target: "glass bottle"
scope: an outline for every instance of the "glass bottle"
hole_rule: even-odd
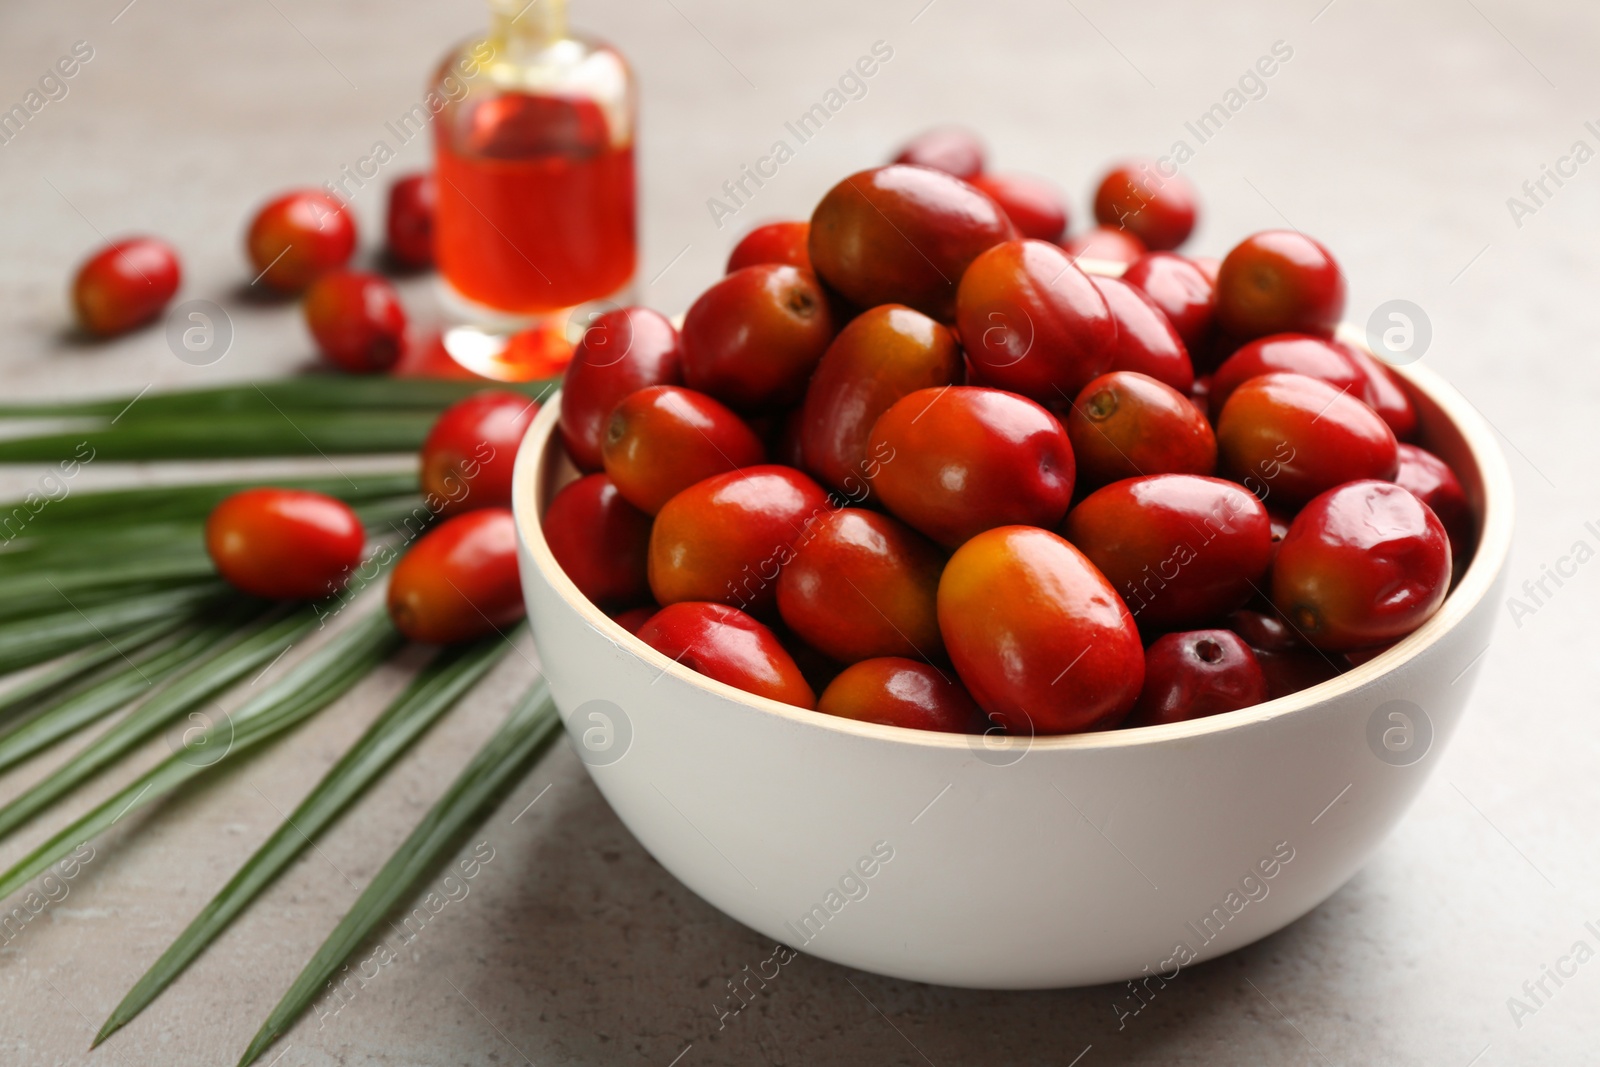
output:
[[[452,356],[471,369],[500,378],[523,377],[519,364],[559,355],[579,308],[626,301],[636,267],[634,144],[636,100],[631,72],[622,56],[606,44],[569,33],[564,0],[489,0],[490,32],[452,51],[437,70],[431,89],[444,104],[434,120],[437,203],[434,240],[447,321],[445,344]],[[507,363],[506,342],[514,333],[520,355]]]

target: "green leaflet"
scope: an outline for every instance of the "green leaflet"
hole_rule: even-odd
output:
[[[340,760],[150,968],[107,1019],[94,1041],[96,1045],[129,1021],[161,993],[340,813],[378,779],[403,752],[499,662],[511,645],[497,634],[468,646],[442,651]]]
[[[68,608],[54,613],[0,623],[0,674],[8,673],[104,641],[112,641],[141,627],[182,616],[191,617],[228,594],[228,587],[220,581],[212,581],[154,594],[147,594],[125,600]]]
[[[127,656],[124,667],[81,692],[60,699],[0,737],[0,771],[4,771],[68,735],[150,693],[176,673],[203,661],[244,629],[242,618],[232,617],[201,626],[171,642],[135,650]]]
[[[183,716],[197,717],[195,710],[249,674],[263,668],[317,628],[318,618],[315,608],[308,606],[262,627],[157,692],[45,778],[0,808],[0,839],[5,836],[98,773]]]
[[[490,387],[521,392],[533,398],[542,398],[560,382],[556,379],[514,383],[488,383],[479,381],[419,378],[362,377],[328,374],[205,389],[109,398],[88,401],[0,405],[0,418],[102,417],[147,420],[196,415],[224,415],[325,410],[336,412],[411,410],[435,413],[474,393]]]
[[[469,825],[481,818],[530,765],[533,758],[561,727],[544,681],[540,679],[380,871],[302,971],[269,1016],[240,1059],[239,1067],[245,1067],[259,1057],[311,1004],[330,977],[427,872],[437,867]]]
[[[209,725],[177,751],[115,795],[47,840],[0,876],[0,901],[5,899],[77,845],[106,830],[127,813],[166,796],[190,780],[280,734],[339,698],[404,643],[384,612],[378,611],[358,620],[229,717]]]

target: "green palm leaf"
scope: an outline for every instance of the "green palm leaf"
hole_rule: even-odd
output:
[[[164,797],[191,780],[281,734],[340,697],[397,649],[403,640],[380,610],[354,623],[230,717],[206,727],[181,749],[39,846],[0,876],[0,901],[7,897],[79,844],[109,828],[124,815]]]
[[[380,871],[302,971],[269,1016],[240,1059],[240,1067],[250,1064],[298,1018],[345,960],[423,877],[443,860],[468,826],[480,819],[526,769],[561,725],[543,679],[539,680]]]
[[[510,645],[496,634],[465,647],[443,651],[423,670],[217,895],[204,908],[113,1011],[94,1040],[98,1044],[138,1014],[354,800],[387,770],[391,763],[502,659]]]

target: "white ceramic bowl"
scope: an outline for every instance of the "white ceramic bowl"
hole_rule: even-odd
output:
[[[1181,724],[1010,743],[847,721],[759,698],[693,672],[636,640],[583,597],[551,557],[539,520],[552,493],[575,476],[555,441],[558,399],[545,405],[520,450],[513,489],[526,600],[543,665],[572,741],[607,801],[642,844],[675,876],[723,913],[794,949],[879,974],[957,986],[1015,989],[1080,985],[1173,971],[1272,934],[1318,905],[1352,876],[1411,803],[1456,727],[1490,639],[1512,527],[1511,489],[1502,454],[1476,411],[1434,373],[1415,366],[1401,371],[1421,414],[1424,440],[1459,472],[1480,522],[1480,543],[1469,569],[1436,616],[1397,646],[1330,682],[1256,707]]]

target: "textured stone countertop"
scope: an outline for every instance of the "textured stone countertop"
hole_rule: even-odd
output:
[[[1352,320],[1397,297],[1425,308],[1434,335],[1425,360],[1454,381],[1501,433],[1518,488],[1519,530],[1508,577],[1514,590],[1600,534],[1600,489],[1593,472],[1600,411],[1600,161],[1600,75],[1593,61],[1600,11],[1574,2],[1304,0],[1209,5],[947,0],[739,4],[709,0],[574,0],[576,21],[620,45],[642,81],[643,297],[677,312],[717,273],[733,239],[756,219],[801,215],[838,175],[879,161],[900,138],[944,119],[982,128],[999,166],[1055,177],[1083,216],[1087,190],[1107,159],[1189,143],[1205,216],[1192,248],[1219,254],[1246,231],[1289,224],[1325,239],[1350,276]],[[1070,1064],[1398,1064],[1449,1067],[1592,1062],[1600,1015],[1600,964],[1585,964],[1528,1015],[1507,1008],[1600,919],[1600,654],[1600,564],[1585,562],[1527,614],[1504,614],[1465,722],[1413,809],[1360,873],[1320,908],[1274,937],[1186,973],[1119,1032],[1110,988],[1015,994],[961,991],[873,977],[802,956],[756,1005],[720,1031],[711,1006],[727,978],[772,947],[704,904],[660,868],[617,822],[564,742],[551,751],[475,837],[494,850],[466,898],[449,906],[400,961],[336,1015],[306,1018],[264,1061],[283,1064]],[[8,109],[81,40],[93,56],[0,152],[0,376],[7,398],[208,384],[290,371],[309,360],[308,342],[292,309],[241,300],[240,228],[254,205],[279,188],[325,182],[372,151],[388,120],[410,108],[439,52],[482,22],[476,0],[314,3],[309,0],[87,0],[0,8],[0,109]],[[502,714],[534,667],[525,648],[362,801],[144,1015],[92,1055],[87,1039],[124,991],[398,689],[404,673],[392,669],[224,779],[129,819],[100,841],[63,900],[0,947],[0,1063],[231,1064],[302,962]],[[175,360],[157,329],[86,347],[65,331],[64,279],[98,236],[132,231],[166,235],[185,255],[185,295],[221,302],[237,333],[228,357],[204,369]],[[880,39],[893,58],[720,230],[706,204]],[[371,248],[388,176],[428,160],[420,138],[354,199]],[[1227,95],[1276,41],[1292,53],[1269,78]],[[1238,109],[1202,144],[1184,124],[1230,100]],[[41,775],[56,755],[0,778],[1,797]],[[44,836],[40,823],[0,845],[5,862]],[[9,469],[0,490],[21,492],[40,472]],[[66,805],[79,811],[111,782]]]

